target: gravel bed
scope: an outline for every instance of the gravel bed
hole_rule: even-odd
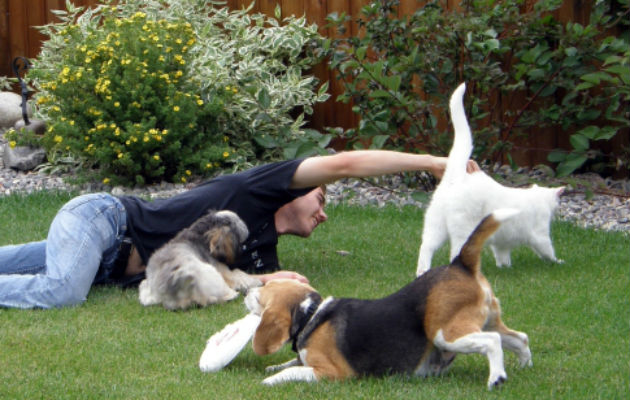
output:
[[[561,181],[553,178],[550,170],[544,167],[514,171],[504,166],[495,166],[488,169],[496,179],[509,186],[525,186],[538,181],[540,185],[557,186],[564,184],[567,188],[556,213],[556,218],[573,221],[578,225],[604,230],[630,232],[630,181],[626,180],[615,181],[603,179],[593,174],[572,176]],[[327,200],[331,204],[343,203],[353,205],[370,205],[383,206],[387,204],[394,204],[399,206],[410,205],[421,207],[426,207],[430,194],[421,190],[408,187],[403,176],[393,175],[387,177],[365,180],[344,180],[328,185]],[[82,193],[101,191],[107,191],[116,195],[127,194],[145,196],[151,198],[168,197],[192,187],[196,183],[182,184],[163,184],[137,189],[117,187],[112,188],[101,184],[86,184],[77,186],[67,183],[63,176],[53,176],[35,172],[20,172],[5,168],[0,168],[0,197],[16,193],[29,193],[41,190],[76,190]]]

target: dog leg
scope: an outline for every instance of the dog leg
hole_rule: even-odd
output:
[[[317,378],[312,367],[302,366],[293,366],[282,371],[265,379],[264,379],[262,383],[269,386],[287,382],[298,381],[308,382],[317,381]]]
[[[265,368],[265,371],[269,373],[271,372],[275,372],[284,370],[290,367],[301,366],[302,366],[302,364],[300,360],[296,357],[284,363],[276,365],[272,365]]]
[[[230,270],[227,266],[222,264],[215,266],[224,279],[228,285],[228,286],[237,291],[244,292],[252,288],[262,286],[262,282],[259,278],[254,275],[250,275],[239,269]]]
[[[501,345],[501,336],[496,332],[474,332],[460,337],[452,342],[448,342],[444,337],[443,329],[439,329],[433,341],[435,346],[445,351],[460,353],[477,353],[485,355],[488,358],[490,371],[487,385],[489,390],[502,384],[508,378],[504,368],[503,357],[503,353]]]
[[[511,267],[511,255],[509,249],[505,249],[499,248],[494,245],[489,245],[492,251],[495,259],[496,266],[500,268],[504,266]]]
[[[561,264],[565,261],[556,258],[554,249],[551,240],[547,237],[542,238],[538,236],[531,244],[532,249],[541,257],[548,260]]]
[[[434,229],[428,225],[430,221],[425,221],[425,229],[422,236],[422,242],[419,251],[418,263],[417,265],[416,276],[420,276],[431,268],[432,255],[438,250],[447,238],[445,229]]]
[[[155,305],[160,303],[159,297],[154,294],[151,290],[151,287],[147,279],[144,279],[139,286],[139,300],[142,305],[145,306]]]
[[[529,366],[529,367],[533,366],[531,351],[529,347],[529,342],[527,334],[517,331],[512,330],[505,326],[501,320],[499,319],[495,324],[494,330],[501,336],[502,347],[513,352],[517,355],[521,367]]]

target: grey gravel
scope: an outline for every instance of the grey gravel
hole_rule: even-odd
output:
[[[618,180],[604,179],[594,174],[578,175],[561,181],[553,178],[553,173],[546,167],[540,167],[515,171],[503,166],[495,166],[487,169],[496,179],[509,186],[526,186],[535,182],[549,186],[567,186],[556,214],[556,218],[572,221],[580,226],[609,231],[619,231],[630,232],[630,182],[626,180]],[[327,202],[334,204],[343,203],[351,205],[375,205],[381,207],[388,204],[400,206],[410,205],[425,208],[430,198],[430,193],[408,185],[408,179],[398,174],[379,178],[364,180],[347,179],[327,186]],[[73,190],[83,193],[106,191],[118,195],[129,194],[151,198],[168,197],[193,187],[196,183],[180,184],[164,183],[138,189],[114,187],[98,184],[71,185],[64,176],[52,175],[36,172],[23,172],[0,167],[0,197],[16,193],[30,193],[42,190]]]

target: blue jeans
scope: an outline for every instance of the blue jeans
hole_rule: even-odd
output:
[[[66,203],[57,214],[51,224],[46,240],[19,245],[0,246],[0,307],[35,308],[49,308],[81,304],[85,300],[92,285],[106,280],[113,268],[122,241],[127,230],[125,209],[118,199],[108,194],[100,193],[79,196]]]

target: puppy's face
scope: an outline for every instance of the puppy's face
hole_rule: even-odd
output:
[[[211,254],[218,260],[230,264],[234,262],[239,250],[239,245],[244,242],[248,235],[248,230],[245,224],[238,215],[230,211],[220,211],[215,213],[212,217],[213,226],[206,231],[205,235]]]
[[[261,316],[261,321],[256,331],[252,342],[254,351],[259,355],[271,354],[277,351],[289,340],[292,321],[292,311],[306,299],[309,293],[316,292],[312,287],[296,280],[280,279],[268,282],[264,287],[251,289],[245,299],[245,303],[250,312]]]

